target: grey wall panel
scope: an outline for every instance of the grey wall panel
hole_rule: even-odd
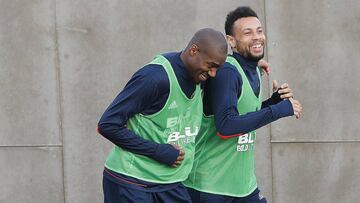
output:
[[[309,0],[301,1],[288,1],[277,0],[273,1],[266,1],[266,15],[269,44],[269,60],[277,69],[273,69],[272,77],[289,82],[295,93],[295,97],[302,101],[304,109],[304,115],[300,122],[295,122],[288,120],[280,122],[272,127],[272,138],[279,141],[288,140],[359,140],[358,133],[360,129],[359,117],[360,107],[360,94],[359,81],[360,73],[357,69],[360,65],[358,58],[360,47],[360,28],[359,24],[360,18],[360,5],[358,1],[354,0],[341,1],[327,0],[313,1]]]
[[[31,147],[0,147],[0,173],[1,177],[0,198],[0,202],[13,203],[27,202],[46,203],[63,203],[64,201],[63,187],[62,166],[61,148],[57,147],[39,147],[35,148]]]
[[[57,76],[55,65],[55,6],[54,1],[12,1],[1,1],[0,6],[0,93],[0,121],[1,125],[0,140],[0,145],[31,145],[60,144],[59,127]]]
[[[259,17],[263,24],[265,24],[264,13],[265,8],[264,7],[264,0],[241,0],[237,1],[229,0],[219,2],[213,0],[209,1],[205,0],[198,0],[192,2],[191,7],[195,8],[195,13],[194,22],[197,28],[207,27],[211,27],[219,30],[225,33],[224,28],[224,24],[226,19],[226,15],[231,11],[240,6],[249,6],[255,10],[259,16]]]
[[[271,148],[269,130],[270,132],[269,126],[257,130],[257,134],[255,152],[255,172],[257,179],[258,184],[258,188],[260,189],[263,196],[265,196],[269,203],[273,202],[272,201],[272,177],[271,154]]]
[[[323,143],[319,144],[315,143],[311,144],[302,143],[292,144],[273,144],[273,162],[274,174],[273,178],[274,202],[279,203],[302,203],[306,202],[317,203],[337,203],[341,202],[352,203],[358,202],[358,196],[356,195],[360,189],[360,176],[360,159],[356,154],[360,153],[360,143]]]

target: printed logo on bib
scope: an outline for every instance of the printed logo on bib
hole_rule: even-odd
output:
[[[253,133],[249,133],[238,137],[237,150],[237,151],[242,152],[244,152],[255,149],[254,148],[254,135]]]
[[[169,105],[168,109],[173,109],[178,108],[176,101],[175,100]]]
[[[184,127],[184,129],[180,132],[171,130],[173,127],[178,125],[179,121],[179,117],[172,117],[167,119],[167,131],[169,132],[164,132],[168,135],[167,142],[167,143],[171,144],[182,145],[190,143],[195,143],[195,138],[199,131],[199,127],[197,126],[189,127],[191,126]]]

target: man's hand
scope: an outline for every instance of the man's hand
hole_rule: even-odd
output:
[[[172,167],[176,167],[180,166],[183,160],[184,160],[185,154],[185,153],[181,146],[179,146],[172,144],[172,146],[178,150],[179,150],[179,154],[175,162],[174,163],[173,165],[172,163]]]
[[[266,73],[268,76],[270,73],[270,66],[269,66],[270,64],[266,61],[262,59],[258,62],[258,66],[261,70],[261,75],[264,75]]]
[[[300,102],[299,101],[292,98],[289,98],[289,100],[291,103],[293,108],[294,114],[297,119],[300,118],[302,110],[302,107]]]
[[[293,98],[293,95],[292,91],[287,83],[282,84],[279,88],[278,85],[278,84],[276,80],[273,80],[273,92],[274,92],[278,91],[278,95],[279,94],[281,99],[286,99]]]

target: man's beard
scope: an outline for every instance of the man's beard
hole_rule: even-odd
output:
[[[247,57],[248,59],[253,61],[257,61],[261,60],[264,56],[264,51],[261,55],[255,56],[250,53]]]
[[[264,57],[264,49],[261,55],[256,56],[252,54],[251,53],[249,49],[249,51],[245,50],[242,52],[241,50],[237,49],[237,52],[245,58],[249,60],[258,62],[258,61]]]
[[[248,50],[243,50],[243,53],[240,49],[240,42],[238,41],[236,41],[237,49],[236,47],[237,52],[243,56],[243,57],[252,61],[256,61],[257,63],[260,59],[264,58],[264,46],[263,49],[262,54],[257,56],[251,54],[250,49]]]

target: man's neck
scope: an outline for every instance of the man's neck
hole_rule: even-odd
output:
[[[191,72],[189,68],[190,66],[187,60],[186,61],[187,57],[186,59],[187,50],[183,50],[180,55],[180,58],[181,60],[184,65],[184,67],[189,75],[190,78],[191,76]],[[192,81],[194,84],[196,83],[192,80]]]
[[[186,52],[186,50],[183,50],[180,55],[180,58],[182,62],[184,65],[185,69],[189,72],[188,68],[189,66],[185,56]]]
[[[237,52],[233,52],[233,55],[235,58],[240,64],[241,65],[245,67],[245,66],[250,68],[254,68],[255,69],[257,67],[258,61],[255,61],[250,59],[246,57],[245,57],[239,53]]]

